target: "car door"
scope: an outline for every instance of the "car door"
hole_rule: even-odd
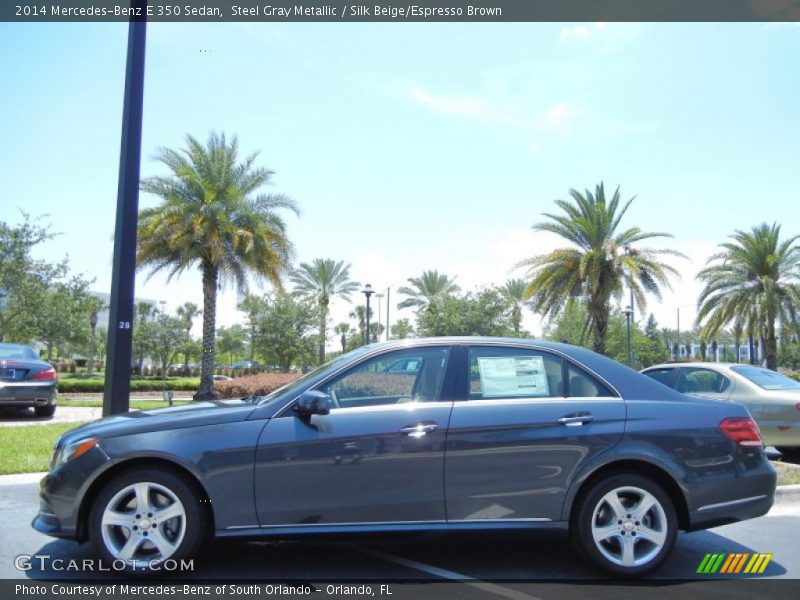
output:
[[[394,350],[371,356],[313,387],[331,397],[332,407],[329,414],[300,418],[289,407],[265,426],[257,446],[255,470],[255,500],[261,526],[357,524],[445,520],[443,484],[445,434],[452,403],[452,374],[448,372],[449,346],[441,345]],[[406,358],[409,368],[392,371],[391,366]]]
[[[624,431],[625,402],[587,371],[556,354],[537,348],[521,346],[476,345],[459,349],[463,365],[449,426],[446,450],[445,487],[448,522],[530,520],[559,520],[565,492],[582,465],[619,442]]]

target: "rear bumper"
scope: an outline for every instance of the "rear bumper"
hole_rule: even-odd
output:
[[[43,384],[25,382],[15,383],[2,382],[0,385],[0,407],[23,407],[52,406],[56,404],[56,384],[48,382]]]
[[[702,485],[693,491],[693,498],[702,500],[689,510],[690,531],[709,528],[762,516],[773,506],[777,480],[777,473],[767,460],[763,459],[762,464],[757,468],[750,470],[745,477],[733,480],[723,486],[721,491],[719,483]]]

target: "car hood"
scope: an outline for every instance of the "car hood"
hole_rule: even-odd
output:
[[[240,399],[201,402],[193,402],[186,405],[130,412],[103,418],[69,431],[62,436],[61,443],[65,444],[83,437],[97,437],[108,438],[131,434],[235,422],[245,420],[255,410],[255,405],[245,402]]]

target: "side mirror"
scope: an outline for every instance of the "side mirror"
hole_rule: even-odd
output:
[[[301,417],[307,417],[315,414],[324,415],[329,414],[331,403],[330,397],[328,395],[316,390],[307,390],[298,397],[293,408],[295,414]]]

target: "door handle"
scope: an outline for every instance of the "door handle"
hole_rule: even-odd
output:
[[[593,421],[593,416],[587,413],[587,414],[574,415],[570,415],[559,418],[558,421],[559,423],[568,427],[575,427],[584,425]]]
[[[406,426],[400,429],[400,433],[410,437],[419,438],[433,432],[438,429],[438,424],[434,422],[423,422],[412,425]]]

